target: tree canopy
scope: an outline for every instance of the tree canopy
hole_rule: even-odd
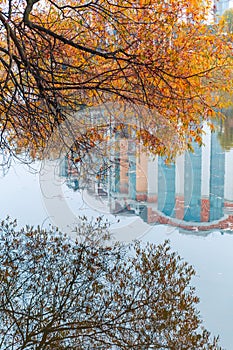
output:
[[[198,301],[194,289],[189,284],[195,271],[176,254],[171,252],[167,242],[161,245],[148,244],[143,246],[137,243],[127,246],[108,243],[108,228],[101,218],[89,224],[84,217],[77,229],[77,241],[73,242],[64,235],[54,230],[35,229],[28,227],[19,230],[14,222],[6,221],[1,223],[0,230],[0,346],[2,350],[11,349],[75,349],[166,349],[219,349],[216,337],[212,341],[209,334],[201,325],[200,315],[196,308]]]
[[[152,1],[145,0],[129,1],[82,0],[78,2],[70,0],[2,0],[0,7],[0,105],[1,138],[0,145],[12,152],[28,146],[35,151],[45,146],[47,140],[56,127],[66,120],[68,115],[87,106],[94,106],[107,102],[128,102],[132,105],[145,106],[153,113],[138,119],[135,111],[135,120],[132,122],[135,138],[155,153],[172,153],[173,148],[160,148],[161,138],[155,139],[154,135],[158,129],[157,119],[159,114],[167,124],[172,126],[178,145],[174,151],[190,146],[193,140],[200,143],[202,133],[201,122],[214,114],[215,109],[220,103],[219,90],[229,89],[230,65],[228,44],[224,38],[205,24],[210,10],[211,1],[186,0]],[[86,131],[77,136],[82,144],[89,143]],[[109,130],[109,120],[102,127]]]

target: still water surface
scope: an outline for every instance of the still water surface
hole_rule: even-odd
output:
[[[100,188],[106,192],[107,196],[100,196],[92,191],[85,191],[73,190],[76,183],[64,177],[57,176],[61,169],[57,170],[52,164],[47,176],[38,172],[41,167],[39,163],[33,165],[34,170],[30,170],[25,166],[17,164],[13,165],[8,174],[0,180],[1,198],[1,219],[9,215],[13,218],[17,218],[20,226],[27,224],[47,226],[51,223],[59,225],[61,229],[72,230],[69,225],[78,215],[97,216],[103,213],[112,223],[112,231],[115,238],[127,241],[135,238],[156,243],[169,239],[173,250],[177,251],[184,259],[194,266],[197,274],[193,281],[201,301],[199,307],[205,326],[214,334],[220,334],[220,343],[227,350],[233,350],[233,236],[229,218],[232,214],[233,192],[233,151],[231,145],[231,139],[228,133],[225,137],[206,133],[205,141],[205,148],[197,149],[195,155],[186,155],[177,160],[176,165],[166,168],[159,163],[147,165],[147,170],[143,170],[146,182],[135,183],[135,174],[128,167],[126,179],[121,169],[114,169],[115,173],[121,171],[122,182],[118,179],[111,191],[115,196],[109,211],[109,203],[112,199],[109,188],[110,182],[97,183],[97,193]],[[159,212],[159,218],[171,218],[170,224],[166,225],[157,223]],[[221,225],[224,220],[228,220],[228,227]],[[151,210],[155,215],[147,215]],[[140,212],[140,207],[146,210]],[[227,151],[222,148],[223,143]]]

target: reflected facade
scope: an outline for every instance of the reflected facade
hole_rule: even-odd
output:
[[[196,226],[199,230],[212,228],[212,224],[216,226],[227,220],[233,221],[232,213],[233,203],[233,189],[229,188],[229,183],[232,187],[232,166],[233,154],[229,152],[227,157],[220,144],[218,133],[207,131],[204,141],[205,146],[200,148],[197,144],[193,145],[194,153],[187,152],[178,158],[174,164],[166,165],[162,156],[152,159],[143,153],[138,151],[132,141],[126,138],[117,140],[119,146],[115,151],[111,166],[105,175],[104,180],[102,176],[92,180],[92,186],[89,185],[87,190],[96,196],[106,197],[105,200],[109,202],[110,211],[115,214],[120,212],[139,215],[148,223],[166,223],[193,230]],[[69,156],[61,164],[61,176],[67,175],[68,184],[75,190],[79,189],[79,179],[69,163]]]

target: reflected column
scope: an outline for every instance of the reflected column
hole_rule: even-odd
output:
[[[217,220],[223,217],[224,213],[224,193],[225,161],[225,153],[222,149],[218,140],[217,133],[212,132],[211,137],[211,147],[210,170],[210,195],[209,199],[210,203],[210,208],[209,221]]]
[[[129,195],[130,199],[136,200],[136,148],[135,141],[133,140],[129,140],[128,145],[129,163],[129,169],[128,173],[129,183]]]
[[[172,216],[173,216],[174,211],[175,207],[175,164],[173,163],[169,165],[166,165],[163,157],[158,157],[158,210],[162,211],[165,215]]]
[[[59,176],[62,177],[67,177],[68,175],[68,155],[66,155],[61,161],[59,165],[60,165],[59,170]]]
[[[120,138],[118,133],[116,133],[114,137],[114,175],[114,181],[112,184],[113,189],[112,187],[113,192],[119,193],[120,191]]]
[[[194,153],[188,152],[185,153],[184,188],[184,205],[185,209],[184,220],[189,221],[201,222],[201,190],[202,168],[202,149],[197,143],[193,143]]]

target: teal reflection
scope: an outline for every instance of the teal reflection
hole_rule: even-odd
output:
[[[218,126],[218,132],[207,131],[206,145],[201,147],[193,142],[193,153],[187,152],[173,163],[166,165],[164,157],[158,157],[151,159],[147,154],[141,153],[133,142],[126,137],[122,139],[118,136],[119,146],[112,153],[109,159],[105,158],[106,168],[100,163],[95,175],[88,182],[87,187],[77,171],[77,165],[72,164],[72,158],[70,154],[61,161],[60,175],[66,178],[67,186],[76,190],[92,190],[92,195],[96,197],[106,197],[101,199],[109,202],[109,207],[112,213],[119,213],[139,215],[148,223],[164,223],[176,225],[182,228],[186,229],[185,223],[190,223],[190,229],[202,230],[202,224],[206,224],[205,230],[215,228],[219,222],[219,228],[231,227],[221,224],[221,220],[229,217],[231,225],[233,225],[233,194],[224,199],[226,192],[226,169],[228,169],[228,187],[229,183],[229,171],[231,167],[233,172],[233,163],[226,163],[226,152],[221,145],[224,135],[220,134],[226,126]]]

